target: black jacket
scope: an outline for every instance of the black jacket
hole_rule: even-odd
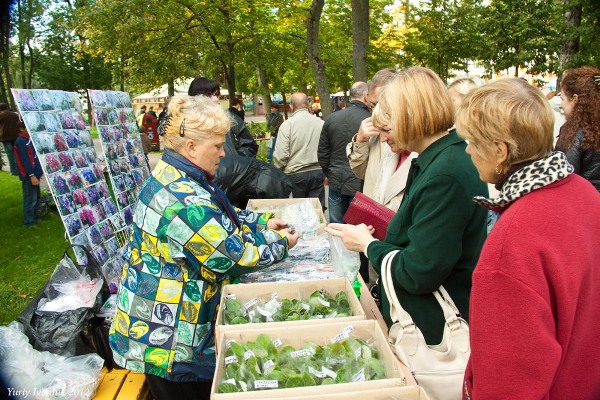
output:
[[[318,161],[328,179],[330,189],[340,191],[342,195],[353,195],[358,191],[362,190],[362,181],[355,176],[350,167],[346,152],[346,146],[351,141],[353,136],[358,132],[361,122],[372,115],[365,104],[357,100],[351,100],[345,109],[333,113],[328,117],[323,126],[319,143],[318,154]]]
[[[285,173],[272,165],[256,158],[233,155],[222,159],[215,175],[214,181],[225,193],[232,204],[241,209],[245,209],[249,199],[288,198],[294,187],[293,183]]]
[[[570,164],[572,164],[574,168],[574,172],[591,182],[600,193],[600,152],[596,151],[592,148],[584,149],[582,148],[583,134],[583,130],[579,128],[573,141],[573,145],[569,148],[561,148],[557,146],[556,150],[561,151],[565,153]]]
[[[230,113],[234,121],[229,132],[235,145],[238,154],[244,156],[252,157],[256,157],[258,150],[258,145],[255,141],[252,135],[247,128],[244,122],[235,113]]]

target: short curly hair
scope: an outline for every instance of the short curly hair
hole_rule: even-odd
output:
[[[230,128],[232,123],[230,114],[219,105],[208,97],[204,96],[175,95],[170,101],[168,107],[169,115],[164,137],[165,143],[165,147],[179,152],[183,147],[187,139],[191,139],[200,142],[209,139],[216,135],[221,136],[226,135]]]
[[[465,138],[482,158],[489,159],[493,154],[494,142],[502,142],[506,144],[508,151],[506,163],[502,166],[505,171],[514,165],[528,161],[534,161],[548,156],[553,148],[553,137],[554,115],[552,109],[541,90],[532,86],[525,80],[518,78],[503,78],[471,91],[467,94],[458,110],[456,121],[457,130],[461,136]]]

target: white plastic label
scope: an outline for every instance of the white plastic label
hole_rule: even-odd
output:
[[[337,377],[337,373],[334,371],[329,369],[324,366],[322,366],[322,371],[325,375],[330,377],[333,379],[335,379]]]
[[[248,309],[255,305],[257,302],[258,301],[257,298],[253,298],[244,304],[244,306],[247,310]]]
[[[228,299],[232,299],[235,300],[236,298],[236,294],[231,293],[233,294],[229,294],[225,297]]]
[[[244,360],[247,360],[252,357],[255,357],[255,355],[251,350],[247,350],[244,354]]]
[[[225,364],[227,365],[238,361],[238,359],[236,355],[234,355],[225,358]]]
[[[303,349],[295,351],[294,351],[290,353],[291,358],[295,358],[307,356],[311,356],[314,352],[310,349]]]
[[[282,345],[282,341],[280,339],[276,339],[272,342],[276,348],[278,348]]]
[[[324,372],[316,370],[312,367],[309,367],[308,371],[315,376],[320,378],[324,378],[328,375]]]
[[[258,380],[254,381],[254,388],[256,389],[269,388],[278,388],[278,381],[276,380]]]
[[[361,382],[365,381],[365,378],[364,369],[362,369],[352,376],[352,382]]]

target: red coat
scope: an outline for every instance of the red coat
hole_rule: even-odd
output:
[[[600,399],[600,196],[593,186],[578,175],[574,174],[565,179],[530,193],[517,200],[505,210],[493,229],[484,246],[474,273],[470,303],[471,359],[465,376],[467,392],[472,400],[515,399]]]

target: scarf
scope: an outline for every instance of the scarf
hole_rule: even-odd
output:
[[[219,204],[222,211],[226,213],[230,219],[237,227],[241,229],[241,224],[234,207],[230,202],[223,191],[216,185],[212,182],[215,177],[194,164],[178,153],[170,149],[165,149],[162,158],[162,160],[176,168],[208,191]]]
[[[482,196],[476,196],[473,200],[477,203],[485,207],[494,211],[501,211],[518,199],[529,193],[566,178],[573,173],[574,169],[569,163],[564,153],[556,151],[549,156],[524,165],[514,171],[511,169],[505,178],[497,198],[489,199]]]

